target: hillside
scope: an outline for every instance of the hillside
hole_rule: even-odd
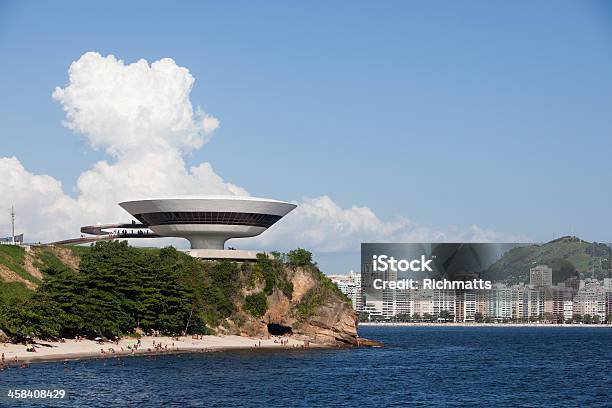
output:
[[[69,248],[65,247],[47,247],[43,246],[31,247],[26,250],[22,247],[7,245],[0,245],[0,304],[11,300],[29,297],[41,283],[48,270],[78,269],[79,263],[79,254],[86,250],[86,248],[76,247]]]
[[[347,298],[316,267],[309,252],[301,249],[284,254],[277,253],[275,260],[262,256],[255,263],[203,262],[190,257],[172,248],[154,249],[135,248],[119,242],[102,242],[90,247],[33,247],[28,250],[11,246],[0,247],[0,329],[15,339],[28,336],[50,338],[83,336],[90,337],[113,337],[145,332],[157,332],[170,335],[186,333],[209,334],[238,334],[247,336],[266,336],[270,334],[289,334],[323,344],[335,345],[356,344],[356,317]]]
[[[583,278],[593,277],[599,279],[608,278],[608,272],[610,256],[610,247],[606,244],[586,242],[576,237],[566,236],[541,245],[532,245],[515,248],[509,251],[499,260],[490,267],[482,276],[485,279],[510,283],[529,282],[529,269],[536,265],[545,264],[553,268],[553,283],[560,282],[571,276],[579,276]]]

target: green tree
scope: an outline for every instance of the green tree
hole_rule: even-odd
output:
[[[287,260],[290,265],[295,267],[314,266],[312,259],[312,253],[302,248],[298,248],[287,253]]]
[[[194,308],[195,299],[194,286],[202,288],[202,284],[182,280],[181,276],[193,273],[195,261],[171,248],[159,250],[144,250],[130,247],[124,242],[100,242],[83,251],[78,273],[66,267],[50,272],[32,298],[17,308],[3,313],[0,319],[0,327],[14,336],[34,336],[43,338],[85,336],[113,336],[131,333],[137,325],[146,331],[153,330],[169,334],[182,333]],[[224,299],[231,294],[233,288],[226,265],[220,265],[208,272],[207,281],[219,294],[217,299]],[[193,329],[202,329],[201,319],[197,315],[192,322]],[[210,305],[211,298],[199,301]],[[220,281],[217,285],[211,284],[215,279]],[[220,305],[214,304],[216,310]]]
[[[410,315],[408,314],[399,314],[395,316],[395,320],[399,322],[406,322],[410,321]]]
[[[254,317],[259,317],[263,316],[267,309],[267,300],[266,296],[264,292],[259,292],[259,293],[247,296],[245,300],[244,310]]]
[[[445,322],[453,320],[454,317],[452,313],[451,313],[447,310],[441,310],[438,317],[439,317],[439,319]]]
[[[368,322],[369,320],[369,314],[366,312],[362,312],[364,311],[360,312],[359,311],[358,317],[358,321],[361,322]]]

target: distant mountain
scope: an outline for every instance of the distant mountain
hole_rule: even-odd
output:
[[[578,276],[583,279],[591,277],[601,279],[608,277],[611,252],[609,244],[591,243],[572,236],[566,236],[543,244],[514,248],[506,253],[486,271],[482,275],[483,279],[512,284],[521,282],[529,283],[529,269],[537,265],[547,265],[553,268],[553,283],[561,282],[571,276]]]

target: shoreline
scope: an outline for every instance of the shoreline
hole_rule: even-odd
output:
[[[99,343],[92,340],[83,340],[67,339],[63,342],[53,341],[38,341],[35,346],[36,352],[28,352],[24,344],[0,343],[0,355],[4,353],[4,366],[12,367],[19,366],[23,364],[91,359],[135,357],[170,355],[229,351],[286,350],[291,350],[326,347],[321,345],[310,343],[306,347],[304,342],[293,338],[275,337],[263,339],[231,335],[229,336],[204,336],[200,339],[189,336],[182,336],[175,338],[164,336],[144,336],[140,338],[141,345],[134,351],[134,346],[139,340],[135,338],[122,338],[118,343],[110,341]],[[280,344],[281,338],[288,344]],[[0,368],[3,365],[0,360]]]
[[[394,326],[403,327],[457,327],[526,327],[537,328],[541,327],[550,328],[559,327],[570,328],[612,328],[612,325],[606,324],[565,324],[543,323],[480,323],[450,322],[446,323],[436,322],[359,322],[358,326],[372,327],[377,326],[386,326],[390,327]]]

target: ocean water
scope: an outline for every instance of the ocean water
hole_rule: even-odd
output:
[[[368,406],[387,407],[406,406],[561,407],[612,406],[612,328],[512,328],[506,327],[478,328],[448,327],[361,327],[360,334],[365,337],[383,341],[387,347],[331,350],[250,351],[139,357],[33,364],[27,369],[13,368],[0,373],[0,406],[48,406],[128,407],[137,406],[190,407],[259,407]],[[63,389],[68,394],[64,400],[24,401],[9,400],[5,396],[9,389]]]

